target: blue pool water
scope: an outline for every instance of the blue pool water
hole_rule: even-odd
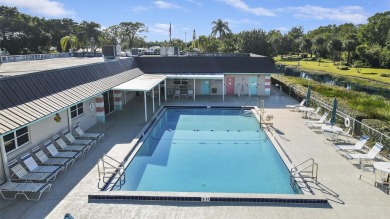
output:
[[[265,133],[259,129],[259,122],[253,117],[239,115],[241,110],[217,109],[205,109],[167,109],[129,165],[126,170],[126,183],[120,188],[114,188],[119,190],[142,191],[204,192],[223,193],[262,193],[285,194],[295,194],[296,192],[290,187],[289,172],[272,144],[267,138]]]

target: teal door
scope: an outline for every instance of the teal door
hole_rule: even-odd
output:
[[[257,77],[249,77],[249,91],[251,95],[257,95],[257,88],[258,86],[257,81]]]
[[[210,83],[208,79],[205,79],[201,80],[201,93],[202,95],[206,95],[210,94]]]

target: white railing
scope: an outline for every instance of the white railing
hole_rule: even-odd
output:
[[[344,118],[348,118],[351,120],[352,128],[352,133],[355,133],[355,124],[358,123],[363,127],[364,127],[373,132],[377,134],[380,137],[373,136],[371,137],[375,137],[376,141],[379,141],[381,144],[383,141],[390,142],[390,137],[387,135],[363,123],[357,120],[351,116],[344,112],[338,109],[337,110],[336,115],[340,116]],[[310,100],[314,100],[316,102],[323,108],[329,111],[332,111],[333,105],[329,104],[323,100],[320,99],[315,97],[316,96],[311,95]],[[304,96],[306,96],[307,91],[303,91],[295,87],[290,87],[296,94],[300,93]]]
[[[2,63],[13,62],[24,61],[39,60],[48,59],[59,58],[63,58],[70,57],[70,53],[55,53],[53,54],[36,54],[22,55],[18,55],[0,56],[0,58]]]

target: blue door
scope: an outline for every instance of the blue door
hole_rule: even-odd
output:
[[[249,77],[249,91],[251,95],[257,95],[257,88],[258,86],[257,81],[257,77]]]
[[[206,95],[210,94],[210,83],[208,79],[202,79],[201,82],[201,93],[202,95]]]

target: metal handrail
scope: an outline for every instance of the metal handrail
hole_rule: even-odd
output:
[[[100,182],[101,180],[105,183],[107,182],[104,180],[105,176],[107,173],[107,168],[111,167],[111,168],[115,169],[115,170],[109,178],[111,179],[117,175],[119,175],[120,179],[119,182],[120,182],[119,186],[121,187],[122,186],[125,179],[124,163],[117,160],[106,154],[104,154],[98,161],[98,178],[99,176],[98,184],[98,188],[100,189],[104,188],[100,186]],[[118,164],[118,166],[116,166],[108,162],[105,158],[110,158],[108,159]],[[102,172],[100,169],[102,164]],[[110,167],[106,167],[107,164]],[[100,164],[101,162],[101,166]]]
[[[244,108],[246,108],[246,105],[251,101],[256,100],[256,106],[258,106],[258,98],[252,98],[248,100],[244,103],[244,104],[240,110],[239,114],[241,114]]]
[[[310,178],[314,179],[316,184],[318,183],[318,164],[316,163],[315,162],[313,158],[310,158],[302,162],[297,165],[293,165],[295,166],[290,169],[290,182],[295,182],[295,178],[296,174],[298,174],[302,172],[302,171],[307,169],[311,167],[311,176]],[[298,167],[302,166],[302,165],[307,163],[310,161],[312,162],[307,166],[301,169],[298,169]]]

